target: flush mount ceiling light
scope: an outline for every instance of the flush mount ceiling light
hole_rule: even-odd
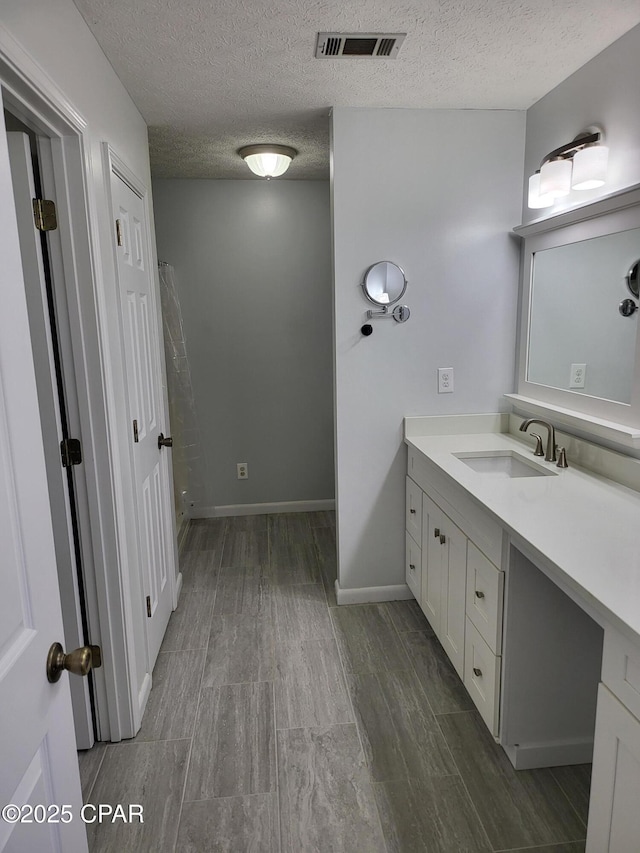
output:
[[[243,158],[252,172],[257,175],[269,179],[280,176],[286,172],[292,160],[298,153],[294,148],[281,145],[259,144],[241,147],[237,153]]]
[[[529,178],[528,208],[541,208],[551,206],[557,199],[568,195],[572,190],[585,190],[599,187],[605,183],[609,148],[602,144],[603,132],[598,128],[590,128],[580,134],[571,142],[559,147],[545,156],[538,171]]]

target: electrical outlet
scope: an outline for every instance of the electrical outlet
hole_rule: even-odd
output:
[[[584,388],[585,386],[586,364],[571,364],[569,387],[572,388]]]
[[[453,368],[438,368],[438,393],[452,393],[454,389],[454,372]]]
[[[237,479],[241,480],[248,479],[248,463],[244,462],[238,462],[237,465]]]

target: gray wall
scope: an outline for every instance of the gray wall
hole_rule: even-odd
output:
[[[337,501],[339,528],[339,580],[343,589],[404,583],[404,482],[407,458],[401,434],[404,416],[496,411],[504,408],[502,394],[513,390],[519,247],[509,232],[520,220],[525,116],[521,111],[442,111],[338,108],[333,112],[333,208],[336,398]],[[374,319],[372,337],[359,334],[368,307],[359,285],[367,266],[380,259],[394,260],[405,269],[409,283],[404,300],[413,313],[406,324]],[[437,395],[437,367],[454,367],[454,394]]]
[[[216,506],[329,499],[334,498],[331,301],[331,261],[329,191],[327,182],[256,181],[158,180],[153,183],[158,257],[174,265],[180,295],[200,430],[207,462],[205,506],[194,507],[195,516]],[[248,462],[249,480],[237,481],[236,462]]]
[[[599,189],[588,191],[573,191],[550,208],[541,210],[528,210],[525,190],[523,206],[523,223],[569,208],[640,182],[640,90],[639,79],[640,26],[636,26],[572,75],[530,108],[527,112],[524,180],[526,184],[530,175],[538,168],[543,157],[557,147],[570,141],[587,126],[598,125],[605,131],[605,140],[610,149],[607,184]]]

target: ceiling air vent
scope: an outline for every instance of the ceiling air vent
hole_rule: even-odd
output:
[[[376,34],[372,33],[348,34],[342,33],[318,33],[315,54],[316,58],[325,58],[343,56],[368,57],[381,57],[395,60],[407,33]]]

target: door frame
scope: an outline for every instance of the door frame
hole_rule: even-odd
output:
[[[110,256],[99,249],[105,242],[106,221],[97,200],[92,155],[92,141],[89,126],[62,91],[3,25],[0,23],[0,84],[4,104],[37,133],[50,139],[70,323],[74,340],[74,368],[82,429],[84,462],[95,584],[95,610],[100,624],[91,624],[92,641],[102,646],[103,666],[96,671],[96,697],[100,739],[116,741],[136,735],[151,685],[145,642],[141,643],[134,613],[142,614],[139,586],[135,581],[136,530],[132,520],[132,480],[119,424],[123,409],[124,368],[119,330],[114,324],[113,271],[108,268]]]

